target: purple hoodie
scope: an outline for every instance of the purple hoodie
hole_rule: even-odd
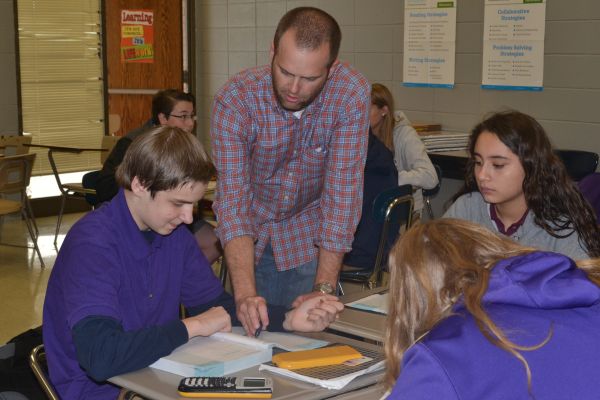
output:
[[[528,390],[525,368],[517,358],[489,342],[478,329],[472,317],[461,304],[455,307],[456,315],[449,317],[432,330],[423,340],[408,350],[402,362],[402,371],[388,399],[472,399],[501,400],[534,399],[539,400],[600,399],[600,288],[587,279],[586,275],[575,266],[571,259],[555,253],[535,252],[523,256],[513,257],[499,262],[493,269],[488,290],[483,298],[485,309],[493,320],[515,344],[529,346],[539,344],[552,332],[549,342],[537,350],[521,352],[531,368],[531,396]]]

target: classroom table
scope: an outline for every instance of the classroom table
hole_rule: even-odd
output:
[[[273,380],[273,400],[313,400],[329,398],[344,399],[344,395],[360,389],[368,389],[360,399],[380,399],[381,388],[375,388],[382,378],[385,371],[381,370],[367,375],[359,376],[342,389],[338,390],[331,390],[268,372],[259,372],[257,366],[235,373],[235,375],[248,377],[267,376]],[[178,383],[183,377],[149,367],[141,370],[114,377],[108,380],[116,385],[136,392],[143,396],[153,400],[184,399],[178,395],[177,390]],[[365,348],[382,350],[380,347],[370,344],[323,332],[312,334],[304,334],[304,335],[332,342],[353,345]]]
[[[443,178],[455,179],[462,181],[464,178],[466,165],[468,160],[468,152],[465,150],[456,150],[458,151],[438,152],[434,152],[428,153],[428,155],[433,164],[438,165],[441,169]]]
[[[384,315],[367,311],[346,307],[340,314],[338,319],[329,326],[328,331],[347,333],[362,338],[372,340],[379,343],[383,343],[386,316]],[[387,287],[379,287],[371,290],[363,291],[340,297],[341,302],[345,304],[387,290]]]

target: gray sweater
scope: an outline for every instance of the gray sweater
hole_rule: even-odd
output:
[[[589,257],[584,247],[580,244],[578,234],[574,231],[570,236],[563,238],[557,238],[551,235],[534,222],[534,216],[531,211],[527,216],[524,223],[510,238],[526,246],[537,248],[541,250],[556,252],[563,254],[575,260],[586,259]],[[481,225],[495,232],[498,232],[496,225],[491,218],[489,210],[489,204],[485,202],[483,198],[479,192],[472,192],[464,195],[458,198],[447,211],[444,216],[446,218],[454,218],[467,220]],[[568,233],[568,231],[558,231],[560,235]]]
[[[436,186],[438,182],[438,178],[435,169],[426,152],[425,146],[408,119],[402,112],[397,111],[395,114],[397,121],[393,131],[394,157],[394,162],[398,171],[398,185],[410,184],[416,189],[413,194],[415,211],[420,211],[423,206],[422,192],[421,188],[430,189]]]

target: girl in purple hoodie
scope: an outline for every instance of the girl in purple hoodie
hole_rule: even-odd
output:
[[[387,383],[391,391],[388,399],[503,399],[600,399],[600,380],[596,379],[600,366],[600,260],[587,260],[577,264],[565,256],[524,247],[505,237],[501,237],[480,226],[463,220],[441,219],[415,226],[402,237],[390,253],[390,301],[386,335]]]

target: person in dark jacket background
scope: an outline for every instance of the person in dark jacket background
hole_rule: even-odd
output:
[[[373,215],[372,204],[377,195],[384,190],[397,186],[398,173],[394,163],[394,154],[373,133],[369,128],[368,149],[364,172],[362,214],[355,233],[351,251],[345,255],[343,262],[345,271],[350,268],[361,269],[370,269],[374,267],[381,230],[383,224],[374,220]],[[393,243],[397,237],[397,230],[391,229],[396,235],[390,235],[389,244]]]

